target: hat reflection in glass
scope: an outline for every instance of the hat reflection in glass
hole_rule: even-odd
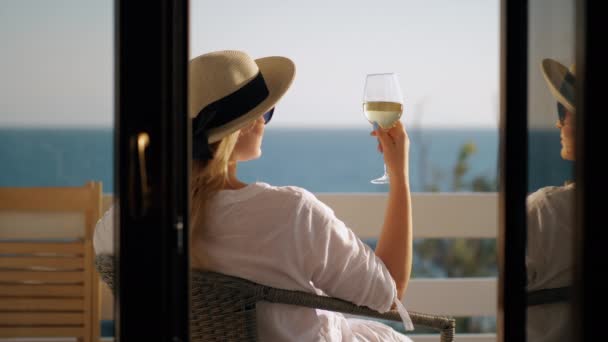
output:
[[[552,59],[544,59],[541,64],[541,69],[550,91],[557,101],[557,111],[558,119],[556,126],[560,131],[560,135],[562,147],[561,152],[561,157],[566,160],[575,161],[575,125],[574,116],[576,112],[574,97],[575,93],[575,64],[569,69],[560,63]]]

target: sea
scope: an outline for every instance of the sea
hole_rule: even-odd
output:
[[[386,192],[388,186],[371,184],[370,180],[383,174],[383,156],[376,150],[377,142],[365,129],[270,128],[266,130],[262,148],[263,154],[260,159],[239,164],[238,174],[246,182],[261,181],[276,185],[297,185],[314,192]],[[113,128],[84,128],[80,129],[42,128],[0,128],[0,186],[75,186],[84,184],[88,180],[102,180],[104,193],[112,193],[114,188],[113,169]],[[415,129],[408,132],[410,139],[410,176],[411,188],[413,192],[432,191],[452,192],[457,191],[497,191],[499,163],[499,135],[496,129]],[[559,153],[560,149],[559,134],[558,130],[534,130],[529,132],[528,171],[528,190],[533,191],[543,186],[560,185],[572,178],[573,163],[562,160]],[[459,165],[459,158],[466,144],[468,151],[464,172],[456,181],[454,169]],[[475,189],[472,182],[477,179],[484,181],[487,186],[482,189]]]

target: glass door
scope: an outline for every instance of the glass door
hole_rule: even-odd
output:
[[[608,77],[604,45],[606,34],[605,23],[606,9],[597,2],[578,0],[576,4],[576,101],[577,110],[576,131],[576,156],[575,175],[577,188],[575,218],[576,222],[575,241],[575,266],[573,306],[574,341],[600,340],[604,338],[601,318],[595,313],[604,308],[607,302],[605,285],[597,280],[597,273],[606,268],[605,243],[608,237],[602,223],[605,219],[605,207],[597,195],[605,193],[608,189],[605,177],[608,171],[608,167],[604,160],[605,150],[604,133],[606,125],[605,112],[604,80]]]
[[[95,341],[112,336],[112,295],[105,285],[101,284],[95,266],[95,254],[102,246],[95,244],[95,228],[97,221],[118,195],[114,191],[112,138],[114,133],[113,100],[113,2],[66,0],[53,2],[8,0],[0,2],[0,40],[3,46],[0,61],[0,256],[0,339],[19,340],[41,339]]]
[[[573,340],[573,330],[571,289],[573,281],[573,242],[576,229],[574,220],[576,191],[576,180],[573,173],[576,160],[575,145],[575,128],[578,117],[574,95],[576,73],[575,52],[575,0],[559,0],[555,1],[531,1],[528,10],[528,119],[528,183],[526,203],[527,232],[526,257],[526,332],[528,341],[540,341],[556,339]]]
[[[604,207],[590,196],[606,192],[606,167],[598,161],[603,144],[598,141],[603,135],[603,107],[600,82],[606,77],[605,57],[599,51],[604,34],[600,26],[606,14],[592,2],[583,0],[535,1],[504,0],[503,5],[502,83],[501,160],[501,202],[499,324],[500,340],[561,340],[584,341],[601,338],[601,323],[594,310],[603,308],[606,301],[602,284],[593,279],[598,271],[605,268],[605,231],[602,227]]]

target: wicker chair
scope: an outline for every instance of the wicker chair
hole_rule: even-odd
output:
[[[564,287],[545,289],[530,291],[527,294],[527,306],[533,306],[547,304],[553,304],[561,302],[567,302],[571,300],[572,288],[569,286]]]
[[[213,272],[199,271],[192,271],[191,276],[191,312],[191,341],[257,341],[256,308],[256,302],[263,301],[295,305],[401,322],[401,318],[396,310],[382,314],[366,307],[361,307],[340,299],[316,295],[299,291],[283,290],[262,285],[243,279]],[[440,341],[444,342],[453,341],[455,330],[455,322],[452,318],[409,312],[412,320],[415,325],[430,327],[440,332]],[[101,255],[96,257],[96,267],[103,281],[114,291],[113,282],[113,257],[109,255]]]

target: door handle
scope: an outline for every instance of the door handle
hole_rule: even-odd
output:
[[[146,152],[150,144],[150,139],[149,134],[145,132],[141,132],[136,135],[131,137],[130,145],[131,149],[131,158],[130,162],[131,168],[130,173],[131,177],[130,182],[130,207],[132,217],[138,218],[144,216],[147,212],[150,206],[150,200],[151,188],[149,184],[149,174],[146,159]]]

